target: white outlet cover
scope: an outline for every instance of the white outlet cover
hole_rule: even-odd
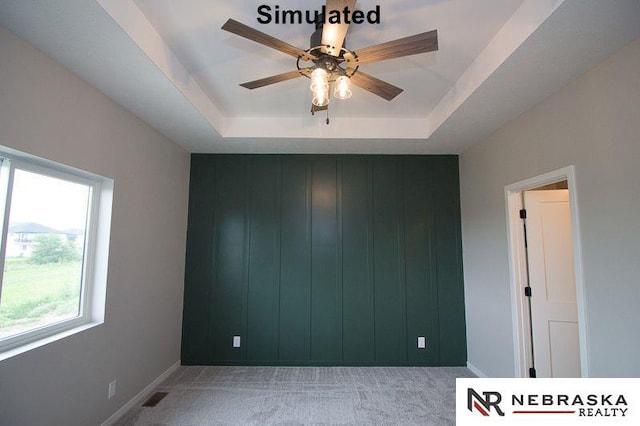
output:
[[[240,336],[233,336],[233,347],[235,348],[239,348],[241,345],[241,340]]]
[[[425,337],[421,336],[417,338],[417,346],[419,349],[423,349],[426,348],[426,341]]]
[[[117,381],[113,380],[115,381],[110,382],[108,386],[108,399],[112,399],[115,395],[116,393],[116,389]]]

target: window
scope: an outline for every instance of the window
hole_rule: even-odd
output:
[[[109,190],[110,180],[33,157],[11,155],[0,151],[0,227],[1,231],[0,258],[0,352],[17,348],[92,323],[101,323],[104,316],[104,292],[106,288],[106,249],[103,242],[108,240],[108,223],[110,219],[110,190],[108,200],[108,211],[100,206],[104,198],[105,185]],[[101,250],[105,257],[96,261],[96,254]],[[96,273],[96,267],[104,273],[101,277]],[[101,218],[101,211],[109,216]]]

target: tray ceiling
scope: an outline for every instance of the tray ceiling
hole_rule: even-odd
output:
[[[69,68],[175,141],[194,152],[319,152],[456,153],[473,144],[605,58],[639,35],[640,2],[629,0],[606,2],[598,0],[358,0],[357,7],[366,11],[380,4],[381,24],[350,25],[346,46],[353,50],[437,28],[440,48],[435,52],[363,65],[362,70],[404,89],[391,103],[354,86],[351,100],[330,102],[331,125],[325,125],[325,113],[310,116],[311,93],[304,77],[249,91],[238,84],[295,69],[295,59],[219,29],[230,17],[301,48],[308,48],[313,25],[258,24],[257,8],[265,1],[145,0],[52,1],[4,1],[0,7],[0,22]],[[323,1],[282,0],[276,4],[282,9],[319,9]]]

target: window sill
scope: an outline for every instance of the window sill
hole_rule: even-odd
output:
[[[99,322],[91,322],[80,325],[40,339],[12,348],[0,353],[0,362],[13,357],[27,352],[76,334],[103,324],[103,320]]]

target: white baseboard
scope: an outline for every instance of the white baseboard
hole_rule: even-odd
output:
[[[488,376],[471,363],[468,360],[467,362],[467,368],[477,376],[480,378],[487,378]]]
[[[150,395],[153,390],[181,365],[181,361],[179,360],[171,366],[136,395],[100,425],[103,426],[111,426],[133,407]]]

